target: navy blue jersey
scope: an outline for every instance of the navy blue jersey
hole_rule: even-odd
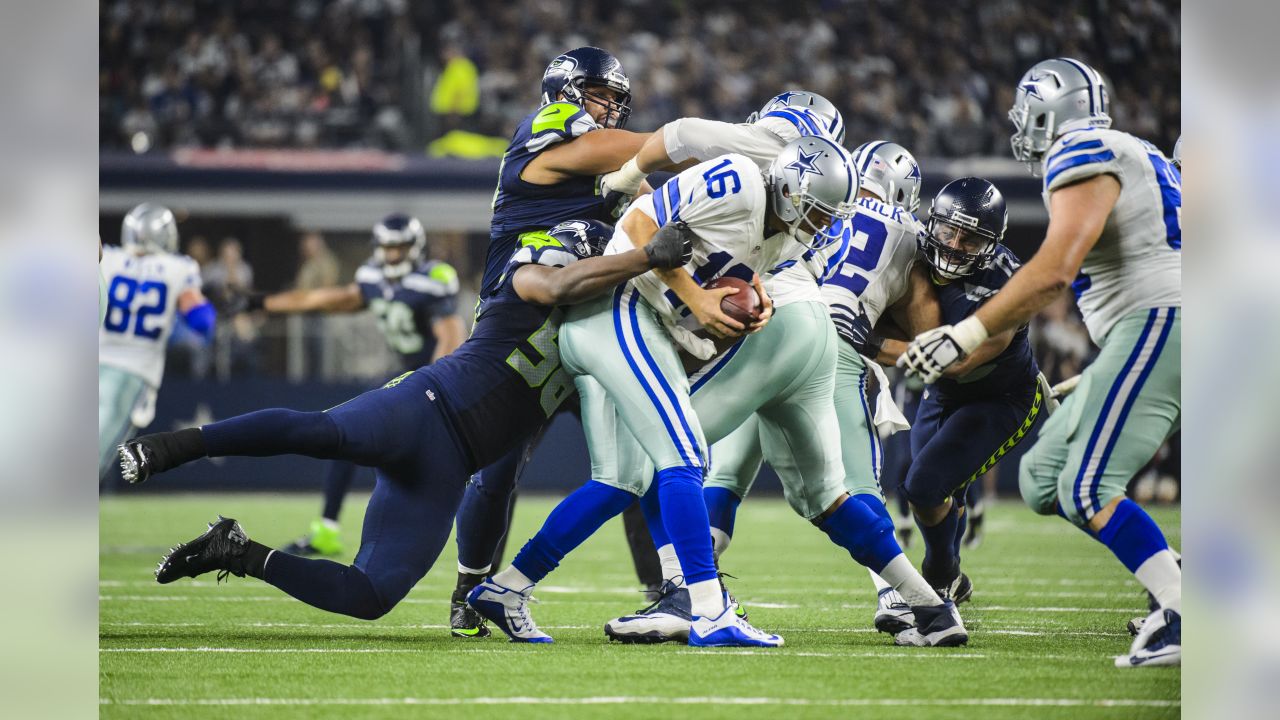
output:
[[[963,400],[987,397],[1023,388],[1034,380],[1038,371],[1029,342],[1027,325],[1023,325],[1016,332],[1008,347],[995,358],[960,378],[942,378],[932,387],[942,401]],[[994,257],[986,269],[980,270],[967,277],[943,284],[935,284],[944,323],[954,325],[968,317],[1005,285],[1020,264],[1016,256],[1004,245],[997,245]]]
[[[558,344],[561,309],[532,304],[518,297],[511,283],[512,272],[527,263],[561,268],[575,261],[578,257],[545,232],[528,232],[516,238],[518,247],[505,266],[494,294],[483,301],[472,334],[462,346],[432,366],[440,387],[433,389],[447,408],[447,414],[463,447],[476,468],[488,466],[536,431],[574,392],[573,380],[561,366]]]
[[[537,185],[521,180],[521,173],[538,154],[555,144],[573,139],[599,127],[584,110],[568,102],[553,102],[523,118],[517,127],[503,159],[493,205],[490,239],[479,298],[486,299],[497,291],[502,273],[515,248],[517,236],[526,232],[547,230],[561,222],[573,219],[612,221],[612,216],[598,190],[597,178],[593,176],[574,177],[552,185]]]
[[[355,279],[365,303],[374,313],[390,347],[399,355],[404,369],[413,369],[430,363],[438,343],[432,328],[434,320],[457,313],[458,280],[456,270],[446,263],[430,260],[420,264],[410,273],[395,281],[387,279],[380,267],[370,264],[362,266],[356,272]]]

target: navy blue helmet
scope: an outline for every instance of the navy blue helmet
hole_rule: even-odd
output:
[[[933,200],[925,233],[921,239],[921,249],[927,262],[938,276],[949,279],[956,279],[967,276],[988,266],[995,254],[996,245],[1002,241],[1007,225],[1007,212],[1005,200],[997,188],[986,179],[967,177],[953,181],[942,188]]]
[[[599,48],[587,46],[574,49],[555,58],[546,69],[542,82],[542,101],[544,105],[556,101],[560,97],[585,109],[588,99],[607,108],[607,114],[601,125],[612,128],[622,128],[630,114],[630,83],[618,59],[613,55]],[[609,99],[597,91],[601,88],[612,89],[617,95],[616,99]]]
[[[613,228],[608,224],[595,220],[573,220],[560,223],[547,232],[574,254],[583,259],[602,255],[613,234]]]
[[[425,232],[422,223],[416,218],[398,213],[387,216],[373,227],[372,238],[374,246],[373,261],[375,265],[382,267],[385,276],[390,279],[402,277],[412,271],[424,255],[426,243]],[[407,251],[398,262],[388,264],[385,254],[386,249],[393,247],[407,247]]]

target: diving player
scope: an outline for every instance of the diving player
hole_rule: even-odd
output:
[[[99,478],[101,483],[112,464],[117,446],[153,420],[156,398],[163,375],[166,345],[178,313],[192,330],[208,339],[214,334],[216,315],[214,308],[202,294],[200,270],[194,259],[178,253],[178,233],[175,218],[169,209],[154,204],[141,204],[131,210],[122,221],[121,245],[101,248],[100,277],[106,286],[104,313],[99,329]]]
[[[598,186],[597,175],[617,169],[638,150],[649,134],[622,130],[630,113],[630,82],[617,58],[598,47],[580,47],[555,58],[546,69],[541,82],[541,106],[521,120],[504,155],[494,197],[489,246],[480,291],[480,309],[501,282],[501,274],[521,234],[543,232],[561,222],[577,218],[613,222],[616,207]],[[507,529],[521,460],[533,448],[521,446],[477,474],[467,489],[457,516],[458,575],[451,601],[450,624],[453,637],[483,637],[489,634],[480,617],[466,607],[465,595],[490,572]]]
[[[268,409],[195,428],[143,436],[120,447],[124,477],[134,483],[204,456],[297,454],[350,461],[376,468],[377,483],[366,512],[361,548],[352,566],[277,552],[250,540],[234,519],[220,519],[202,536],[174,548],[159,565],[155,575],[161,584],[211,571],[256,577],[319,609],[372,620],[392,609],[430,568],[446,542],[469,475],[522,444],[573,392],[572,382],[561,367],[557,339],[562,311],[558,306],[583,301],[649,269],[678,267],[688,259],[687,235],[674,225],[642,249],[597,258],[609,236],[609,227],[597,221],[571,221],[524,238],[481,313],[468,341],[435,364],[396,377],[385,385],[322,413]]]
[[[965,533],[966,493],[972,483],[990,470],[1031,431],[1046,413],[1046,395],[1028,338],[1026,323],[990,337],[925,389],[911,429],[912,461],[903,486],[925,545],[922,575],[941,595],[962,604],[973,591],[969,577],[960,570],[960,546]],[[948,183],[934,198],[921,247],[940,301],[943,323],[958,324],[998,294],[1019,266],[1018,258],[1001,243],[1008,223],[1004,198],[992,182],[969,176]]]
[[[795,257],[818,242],[815,237],[832,216],[848,219],[857,189],[857,177],[844,150],[827,137],[801,137],[776,151],[765,182],[754,188],[760,169],[744,155],[725,155],[692,167],[631,206],[611,246],[627,247],[675,217],[712,240],[695,247],[695,261],[673,280],[643,277],[616,295],[612,312],[586,313],[566,328],[566,367],[579,372],[597,368],[591,380],[605,386],[607,397],[591,391],[593,382],[578,381],[582,396],[593,460],[593,480],[562,503],[509,567],[475,590],[468,600],[515,639],[544,643],[550,639],[528,623],[515,629],[501,622],[504,615],[529,616],[524,604],[535,583],[547,575],[563,557],[635,496],[644,494],[652,476],[637,470],[649,459],[659,469],[653,482],[660,500],[661,526],[674,550],[686,580],[690,613],[684,625],[690,645],[737,644],[777,646],[782,639],[756,631],[724,605],[714,564],[699,481],[703,457],[700,423],[722,437],[766,403],[773,406],[763,413],[797,449],[795,463],[828,481],[822,499],[806,497],[821,528],[858,560],[879,569],[892,562],[914,574],[924,604],[943,605],[896,548],[891,525],[885,527],[859,502],[847,502],[841,483],[838,438],[832,417],[822,415],[822,402],[830,403],[835,340],[824,306],[809,310],[812,320],[782,325],[782,334],[766,340],[773,323],[725,353],[704,372],[686,380],[660,326],[679,326],[684,308],[713,332],[742,331],[736,321],[713,316],[724,290],[704,291],[696,284],[725,275],[737,277],[789,266]],[[748,404],[723,413],[689,400],[690,387],[722,379],[726,386],[749,384],[760,392],[745,393]],[[755,374],[763,354],[787,345],[804,348],[802,362],[783,352],[772,356],[792,372]],[[630,364],[633,375],[603,375],[610,362]],[[698,344],[677,331],[673,337],[696,355]],[[612,317],[614,339],[603,332]],[[736,352],[757,360],[732,361]],[[633,376],[640,388],[627,387]],[[825,332],[805,332],[825,325]],[[705,306],[699,293],[710,295]]]
[[[1060,58],[1038,62],[1020,79],[1010,117],[1015,128],[1011,141],[1014,157],[1042,170],[1050,223],[1040,250],[1011,278],[1002,291],[966,320],[916,336],[901,364],[931,382],[993,336],[1022,325],[1069,286],[1074,290],[1088,330],[1102,352],[1082,374],[1078,387],[1047,422],[1020,465],[1019,480],[1024,499],[1038,514],[1059,514],[1106,545],[1161,605],[1148,619],[1127,654],[1116,658],[1117,667],[1181,664],[1181,571],[1160,529],[1143,509],[1125,497],[1126,484],[1180,424],[1181,400],[1181,199],[1180,172],[1150,143],[1111,128],[1106,87],[1097,71],[1074,59]]]
[[[247,310],[264,310],[275,315],[312,312],[345,313],[371,309],[391,349],[398,354],[403,372],[429,364],[457,348],[465,338],[465,327],[457,309],[458,279],[453,266],[427,257],[425,229],[417,218],[393,213],[374,226],[372,233],[373,252],[368,262],[357,269],[353,283],[338,287],[288,291],[271,295],[257,294],[249,296]],[[343,551],[337,518],[356,471],[355,464],[334,460],[324,481],[324,500],[322,516],[312,522],[309,532],[283,549],[291,554],[334,556]]]

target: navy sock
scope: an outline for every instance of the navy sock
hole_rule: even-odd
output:
[[[494,561],[507,530],[522,451],[509,453],[476,474],[467,488],[458,511],[456,522],[457,528],[456,540],[459,564],[465,567],[478,569],[490,566],[495,571],[499,569]]]
[[[1138,504],[1126,498],[1118,504],[1113,515],[1099,533],[1097,539],[1109,548],[1130,572],[1134,572],[1150,557],[1168,548],[1167,541],[1159,527]]]
[[[971,511],[970,508],[961,508],[962,512],[958,515],[957,527],[953,543],[953,552],[958,561],[960,557],[960,553],[963,539],[966,534],[969,516]]]
[[[353,463],[345,461],[334,461],[330,463],[329,471],[326,475],[323,486],[324,503],[322,517],[331,521],[337,522],[345,497],[358,470],[358,466]]]
[[[209,457],[236,456],[268,456],[288,454],[299,454],[322,458],[336,457],[341,441],[338,425],[324,412],[301,412],[283,409],[267,409],[246,414],[203,426],[200,429]]]
[[[850,497],[833,513],[820,523],[819,527],[838,545],[848,550],[855,561],[877,573],[881,572],[888,563],[903,552],[895,539],[893,524],[887,517],[881,517],[867,505]]]
[[[537,534],[522,548],[513,561],[513,565],[534,583],[539,582],[558,566],[561,559],[587,539],[607,521],[625,510],[636,498],[630,493],[592,480],[568,496],[552,511]]]
[[[660,548],[671,543],[661,516],[661,506],[656,479],[651,484],[649,489],[639,501],[646,523],[654,544],[656,548]]]
[[[953,503],[949,511],[942,521],[932,527],[926,527],[917,519],[917,525],[925,542],[925,555],[921,565],[921,574],[932,587],[942,587],[955,580],[959,572],[959,557],[955,551],[956,535],[959,525],[959,517],[958,506]]]
[[[727,489],[716,487],[707,487],[702,491],[707,508],[710,527],[718,529],[731,537],[733,536],[736,513],[741,501],[737,495]]]
[[[358,568],[320,559],[308,559],[277,551],[270,555],[262,575],[263,580],[299,600],[319,609],[367,620],[377,619],[387,612],[377,595],[368,576]]]
[[[703,495],[701,468],[678,466],[658,471],[655,480],[657,486],[663,523],[668,537],[673,545],[687,584],[691,585],[719,577],[716,569],[705,501]]]

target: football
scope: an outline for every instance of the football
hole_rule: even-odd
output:
[[[737,293],[721,298],[721,308],[724,313],[746,325],[759,320],[762,312],[762,305],[760,297],[750,283],[735,277],[725,276],[707,283],[704,287],[708,289],[714,289],[730,287],[738,289]]]

